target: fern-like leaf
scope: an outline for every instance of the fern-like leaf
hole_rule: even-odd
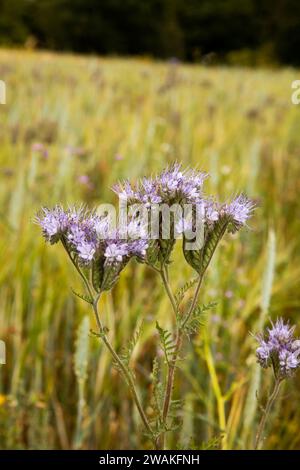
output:
[[[199,279],[200,278],[196,277],[188,281],[180,288],[178,290],[175,294],[175,299],[177,306],[179,306],[183,299],[187,291],[197,283]]]
[[[210,439],[199,444],[194,443],[192,440],[187,444],[189,445],[184,445],[180,444],[177,448],[177,449],[186,450],[215,450],[220,449],[223,436],[224,435],[216,435],[218,436],[214,436]]]
[[[133,337],[129,340],[128,344],[124,348],[120,356],[124,364],[129,365],[134,349],[140,337],[142,332],[143,322],[141,321],[137,326],[133,334]]]
[[[90,304],[93,304],[93,299],[91,297],[84,294],[83,294],[76,292],[72,287],[71,289],[73,294],[82,300]]]
[[[185,333],[189,335],[197,332],[201,326],[203,326],[205,318],[204,316],[207,311],[213,308],[217,305],[217,302],[209,302],[211,303],[200,305],[198,305],[191,314],[191,315],[184,327]]]
[[[175,352],[176,346],[172,333],[165,329],[163,329],[156,321],[156,328],[158,332],[162,349],[164,353],[166,362],[169,367],[172,360],[174,352]]]

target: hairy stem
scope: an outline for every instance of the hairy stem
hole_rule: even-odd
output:
[[[178,310],[174,296],[169,283],[168,277],[168,273],[167,268],[163,265],[160,272],[163,284],[169,298],[175,315],[175,319],[177,320],[177,316]]]
[[[106,334],[99,316],[98,309],[98,302],[100,298],[100,294],[98,294],[94,300],[93,305],[93,309],[95,316],[101,339],[102,339],[105,345],[111,354],[113,358],[118,365],[124,376],[127,382],[133,396],[133,398],[143,423],[147,431],[151,436],[153,433],[145,413],[142,406],[135,387],[132,377],[130,373],[124,365],[121,359],[111,344]]]
[[[269,414],[275,400],[276,400],[280,388],[281,380],[280,378],[276,378],[275,381],[274,387],[272,392],[269,396],[259,424],[255,440],[254,450],[258,450],[262,437]]]
[[[179,324],[177,322],[176,333],[175,348],[173,353],[172,358],[168,367],[167,379],[164,398],[162,417],[164,426],[166,425],[172,397],[175,373],[176,365],[181,348],[183,339],[184,332],[184,328],[196,306],[198,299],[203,277],[204,276],[200,275],[191,305],[186,315],[183,319]],[[177,308],[175,300],[166,278],[162,273],[163,282],[172,305],[176,315],[177,315]],[[165,443],[165,433],[162,433],[158,440],[160,448],[164,449]]]
[[[127,382],[132,394],[135,403],[142,421],[147,432],[150,436],[156,448],[156,442],[153,436],[153,432],[146,415],[144,411],[141,403],[130,371],[126,368],[121,359],[111,344],[106,334],[105,329],[102,324],[99,314],[98,309],[98,304],[101,294],[102,293],[98,293],[95,297],[91,288],[88,281],[83,273],[70,254],[63,240],[63,245],[66,250],[71,261],[84,283],[88,293],[93,301],[93,310],[99,332],[100,337],[111,354],[113,358],[122,372],[124,377]]]

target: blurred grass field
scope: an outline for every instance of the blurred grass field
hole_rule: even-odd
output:
[[[32,219],[41,205],[84,203],[92,206],[102,202],[118,202],[109,187],[120,178],[135,178],[160,170],[175,160],[200,168],[210,173],[205,190],[222,198],[242,190],[260,204],[249,229],[226,239],[219,248],[206,279],[201,301],[218,300],[218,306],[208,315],[202,332],[186,345],[185,359],[176,379],[175,395],[185,398],[181,429],[169,436],[168,446],[219,447],[221,431],[226,431],[226,447],[237,449],[251,448],[259,414],[255,391],[262,399],[271,379],[271,371],[260,372],[255,359],[255,342],[248,331],[258,331],[268,319],[281,315],[300,325],[300,251],[299,247],[300,213],[300,108],[291,104],[291,82],[299,77],[299,71],[290,69],[258,70],[193,66],[128,59],[106,59],[42,53],[0,50],[0,77],[7,85],[7,105],[0,105],[0,338],[7,343],[7,364],[0,367],[0,448],[34,449],[47,448],[120,449],[149,447],[149,443],[140,431],[141,425],[128,391],[112,365],[108,354],[94,337],[85,338],[89,329],[94,327],[87,305],[72,295],[71,287],[82,292],[81,285],[60,246],[47,247]],[[133,263],[128,266],[115,289],[102,300],[102,316],[118,349],[131,337],[138,318],[144,317],[144,329],[133,359],[138,383],[145,402],[150,402],[152,361],[156,352],[155,319],[165,326],[172,325],[170,307],[155,273]],[[286,385],[273,411],[265,449],[300,449],[300,379],[299,375]],[[179,245],[171,269],[171,281],[176,290],[193,274],[184,261]],[[80,369],[73,370],[75,356]]]

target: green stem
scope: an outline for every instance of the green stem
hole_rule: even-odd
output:
[[[279,389],[280,389],[281,379],[277,378],[276,377],[273,390],[271,394],[268,398],[266,406],[264,410],[259,424],[258,429],[256,436],[254,448],[256,450],[258,450],[262,437],[262,436],[266,423],[268,417],[273,404],[276,399],[278,395]]]
[[[135,387],[131,374],[124,365],[121,359],[111,344],[106,334],[99,315],[98,310],[98,304],[101,294],[98,294],[94,300],[93,305],[93,309],[95,316],[101,339],[102,339],[105,345],[111,354],[113,358],[118,365],[124,376],[127,382],[133,396],[133,398],[143,423],[149,435],[153,437],[153,432],[150,425],[142,406]],[[152,437],[152,440],[155,445],[155,441]]]
[[[196,306],[198,299],[203,277],[204,276],[200,275],[196,289],[193,298],[191,305],[184,319],[177,327],[175,345],[174,353],[168,367],[168,372],[164,398],[163,409],[162,417],[164,426],[166,426],[172,395],[174,383],[175,371],[179,353],[182,345],[183,338],[184,332],[184,328]],[[177,308],[176,303],[168,282],[167,281],[165,276],[163,276],[163,269],[162,272],[162,277],[165,288],[174,310],[177,316]],[[164,450],[165,444],[165,433],[163,432],[159,437],[157,441],[160,448]],[[175,303],[175,309],[174,306],[174,301]]]
[[[177,320],[177,314],[178,310],[176,302],[168,280],[168,275],[167,268],[164,266],[163,265],[160,272],[163,284],[171,303],[175,316],[176,322]]]
[[[94,295],[88,281],[70,254],[63,239],[62,243],[71,261],[84,283],[88,293],[93,301],[93,310],[99,332],[100,337],[111,354],[113,358],[118,365],[124,376],[127,382],[133,396],[133,398],[143,423],[156,448],[156,442],[153,436],[153,432],[150,425],[142,406],[131,375],[130,371],[126,368],[121,359],[111,344],[106,334],[99,315],[98,310],[98,304],[101,294],[101,292],[94,297]]]

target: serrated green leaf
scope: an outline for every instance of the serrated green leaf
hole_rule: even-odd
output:
[[[135,330],[133,334],[133,336],[128,343],[126,347],[124,347],[122,352],[120,356],[122,360],[125,364],[129,365],[133,352],[141,335],[142,331],[143,323],[144,322],[140,321]]]
[[[90,296],[76,292],[72,287],[71,289],[74,295],[81,299],[90,304],[93,304],[93,300]]]
[[[165,329],[163,329],[156,321],[156,328],[158,332],[162,349],[164,353],[167,364],[169,365],[172,360],[174,352],[175,352],[176,346],[172,333]]]
[[[189,335],[192,334],[196,333],[199,329],[199,328],[205,324],[204,319],[205,321],[204,313],[213,308],[217,305],[217,302],[209,302],[211,303],[196,306],[194,310],[191,314],[189,319],[185,325],[184,328],[185,333]]]
[[[175,295],[175,300],[178,307],[180,303],[181,303],[187,291],[196,284],[199,280],[199,278],[197,277],[188,281],[180,288],[178,290]]]

